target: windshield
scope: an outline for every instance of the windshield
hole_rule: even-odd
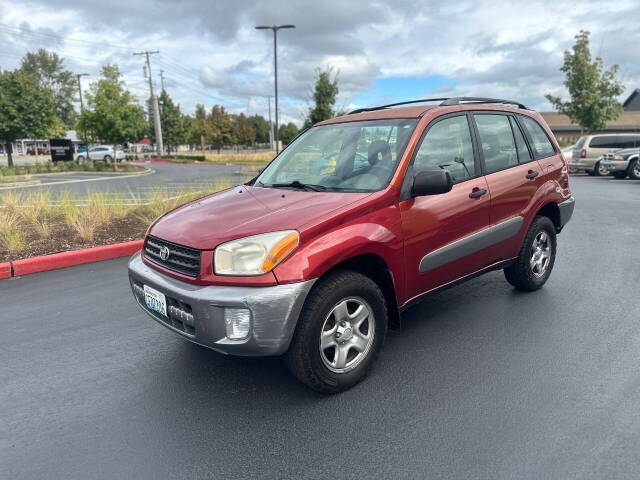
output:
[[[384,120],[350,122],[313,127],[301,135],[274,160],[255,181],[254,185],[264,187],[305,189],[319,191],[337,191],[370,192],[380,190],[387,186],[395,170],[418,120],[414,119],[386,119]]]

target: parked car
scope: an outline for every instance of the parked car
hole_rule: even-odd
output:
[[[101,160],[107,162],[111,162],[115,159],[118,163],[119,162],[125,159],[125,154],[120,148],[116,148],[114,155],[114,147],[110,145],[99,145],[89,149],[88,155],[90,160]],[[77,155],[77,160],[81,163],[86,160],[86,153],[82,152]]]
[[[628,176],[633,179],[637,180],[640,179],[640,164],[639,157],[640,149],[636,148],[632,148],[628,149],[622,149],[606,153],[601,160],[601,165],[609,171],[615,178],[623,179]]]
[[[385,340],[387,329],[400,325],[400,313],[429,294],[485,272],[503,268],[506,280],[520,290],[531,291],[543,286],[551,274],[556,255],[556,237],[572,216],[574,201],[569,188],[568,166],[542,116],[516,102],[462,97],[436,104],[397,108],[393,105],[359,110],[315,125],[290,144],[251,182],[205,197],[165,214],[150,226],[141,252],[130,258],[128,273],[135,301],[157,322],[190,341],[227,354],[244,356],[280,355],[297,378],[318,391],[332,393],[351,387],[368,374]],[[338,153],[334,170],[324,173],[314,168],[314,157],[335,149]],[[368,168],[354,169],[357,152],[366,151]]]
[[[572,158],[569,164],[571,172],[577,172],[584,171],[590,175],[603,176],[610,174],[601,161],[603,155],[608,152],[615,149],[632,148],[640,146],[640,134],[599,134],[582,136],[576,144],[577,148],[573,152]]]
[[[42,147],[37,147],[37,151],[38,155],[48,155],[50,154],[50,150],[46,148]],[[31,147],[26,150],[27,155],[35,155],[36,153],[36,149],[33,147]]]

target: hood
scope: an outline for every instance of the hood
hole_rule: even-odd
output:
[[[372,193],[317,192],[243,186],[239,186],[203,198],[172,211],[159,219],[150,230],[150,235],[178,244],[202,250],[214,249],[217,245],[233,239],[279,230],[296,229],[300,231],[303,226],[311,224],[324,217],[329,213],[369,196]]]

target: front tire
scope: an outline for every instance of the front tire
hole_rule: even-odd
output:
[[[636,160],[633,160],[628,169],[628,174],[630,178],[636,180],[640,180],[640,162],[638,159],[634,159]]]
[[[520,290],[531,291],[541,288],[550,276],[555,261],[556,249],[556,233],[554,223],[546,216],[536,216],[528,230],[518,256],[512,265],[504,269],[505,277],[510,284]]]
[[[109,155],[105,155],[104,158],[105,163],[110,163],[112,161],[112,157]]]
[[[310,293],[302,310],[291,345],[284,358],[288,367],[295,377],[313,389],[323,393],[335,393],[348,389],[361,381],[368,375],[385,340],[388,322],[387,305],[383,294],[378,285],[370,278],[360,273],[352,271],[337,271],[319,280]]]

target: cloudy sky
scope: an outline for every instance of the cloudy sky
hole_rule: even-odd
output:
[[[175,1],[159,0],[0,0],[0,69],[15,69],[25,52],[42,47],[58,52],[72,71],[92,75],[83,79],[83,88],[97,78],[101,65],[116,62],[124,73],[126,85],[142,100],[149,94],[142,68],[143,58],[132,54],[137,49],[160,50],[151,58],[154,83],[160,85],[159,71],[163,69],[166,89],[189,113],[197,103],[225,105],[232,112],[267,114],[267,97],[273,93],[273,45],[271,32],[254,30],[257,24],[295,24],[297,29],[280,31],[278,41],[280,108],[282,119],[301,124],[309,105],[315,69],[331,67],[338,73],[340,92],[338,107],[349,108],[424,97],[460,94],[517,99],[539,110],[551,109],[544,97],[545,93],[565,95],[561,67],[563,51],[573,44],[575,34],[582,28],[591,31],[592,52],[604,58],[605,66],[618,62],[627,94],[640,84],[640,0],[594,1],[475,1],[451,0],[372,2],[341,0],[303,1],[189,0]]]

